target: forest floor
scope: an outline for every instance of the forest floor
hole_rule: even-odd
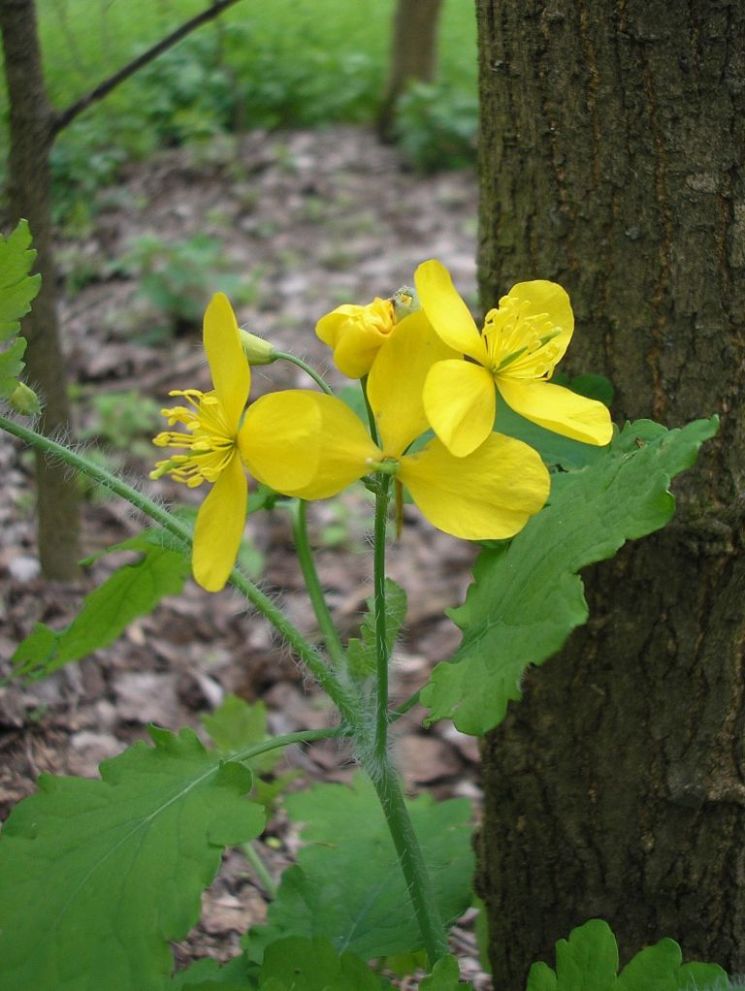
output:
[[[199,312],[213,289],[233,292],[240,324],[317,365],[341,384],[313,328],[319,316],[343,302],[363,303],[411,282],[415,265],[429,257],[441,258],[468,299],[475,297],[476,179],[470,171],[422,177],[404,170],[394,149],[380,146],[369,131],[351,126],[325,130],[246,135],[240,142],[216,143],[203,151],[171,150],[130,169],[116,188],[103,192],[100,209],[84,237],[58,243],[60,266],[68,288],[61,312],[75,402],[77,436],[92,438],[103,456],[156,498],[197,505],[202,492],[146,479],[156,452],[148,444],[147,397],[161,406],[170,388],[208,388],[208,375],[200,341],[199,321],[178,314],[164,333],[161,292],[172,291],[176,310],[193,291]],[[213,597],[189,582],[182,597],[164,600],[153,614],[131,624],[120,641],[38,683],[0,687],[0,818],[32,789],[41,772],[94,776],[98,763],[145,736],[147,724],[194,727],[230,693],[266,703],[273,733],[332,725],[334,717],[266,627],[230,590]],[[0,677],[10,673],[9,657],[37,621],[61,628],[71,621],[82,598],[115,567],[110,557],[97,561],[74,588],[43,581],[35,549],[31,456],[6,437],[0,437],[3,496],[0,513]],[[460,638],[442,609],[463,601],[474,551],[471,546],[434,531],[408,506],[403,534],[390,548],[390,573],[409,593],[409,618],[394,655],[393,692],[403,699],[423,683],[435,662],[450,657]],[[362,494],[354,492],[313,506],[310,517],[319,570],[337,621],[346,635],[354,634],[370,589],[370,505]],[[480,799],[477,743],[443,723],[424,731],[421,709],[413,709],[397,726],[394,747],[409,791],[470,798],[477,821]],[[240,934],[266,913],[265,894],[242,855],[234,850],[204,898],[203,922],[176,950],[180,962],[209,954],[223,960],[237,953]],[[249,520],[250,564],[305,634],[316,634],[295,560],[287,515],[276,509]],[[125,507],[94,492],[84,505],[83,551],[87,556],[137,533],[143,525]],[[349,781],[355,769],[350,754],[338,745],[319,743],[285,756],[306,780]],[[479,967],[470,913],[454,931],[452,947],[478,991],[492,986]],[[282,363],[255,370],[252,394],[310,384],[296,367]],[[275,876],[291,857],[298,842],[280,811],[269,830],[278,842],[264,851]],[[177,285],[183,259],[194,264],[194,285]],[[105,398],[134,392],[122,410]],[[200,237],[213,245],[200,257]],[[142,293],[146,278],[157,289]]]

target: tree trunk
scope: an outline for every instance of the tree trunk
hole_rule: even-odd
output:
[[[430,82],[434,79],[437,59],[437,29],[442,0],[398,0],[393,25],[389,79],[379,112],[377,124],[378,133],[382,140],[391,141],[394,136],[396,106],[407,84],[412,80]]]
[[[673,525],[585,574],[592,619],[559,656],[525,678],[524,698],[484,743],[485,820],[481,837],[480,889],[488,907],[495,986],[500,991],[523,991],[530,962],[553,959],[553,942],[590,917],[604,917],[617,932],[622,958],[666,935],[680,940],[686,956],[719,962],[731,971],[745,970],[745,694],[744,662],[745,378],[745,6],[737,0],[478,0],[482,113],[480,275],[483,303],[489,307],[516,281],[544,277],[564,284],[572,299],[578,324],[567,362],[571,370],[604,372],[616,386],[615,420],[650,416],[671,427],[719,411],[722,431],[676,488],[678,512]]]
[[[53,114],[46,95],[40,57],[34,0],[0,0],[0,20],[10,111],[9,189],[11,214],[14,221],[24,217],[28,220],[37,256],[37,269],[42,275],[41,289],[23,326],[29,342],[26,357],[28,381],[39,393],[43,403],[42,430],[46,433],[68,433],[70,420],[65,371],[56,306],[57,292],[52,249],[49,152],[51,147]],[[38,547],[43,574],[50,579],[71,580],[79,574],[79,497],[76,479],[62,466],[48,462],[39,454],[36,462],[38,513]]]

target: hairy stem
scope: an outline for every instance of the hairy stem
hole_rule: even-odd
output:
[[[343,668],[345,660],[345,651],[331,616],[315,566],[309,541],[307,526],[307,503],[303,500],[299,500],[292,508],[293,524],[293,532],[298,559],[315,615],[324,638],[328,654],[335,666]]]
[[[430,876],[407,808],[399,779],[391,762],[387,756],[382,762],[378,762],[370,771],[372,780],[377,793],[395,846],[428,957],[431,965],[448,953],[447,939],[435,900]]]
[[[93,463],[82,455],[4,416],[0,416],[0,428],[21,439],[46,455],[60,460],[91,478],[125,500],[177,538],[187,547],[191,547],[193,540],[191,530],[171,513],[102,467]],[[357,706],[315,649],[277,606],[251,581],[237,569],[233,569],[229,580],[259,612],[263,614],[294,650],[335,704],[346,721],[355,725],[358,720]]]
[[[272,361],[277,360],[284,360],[295,365],[300,368],[313,379],[322,391],[329,395],[333,395],[333,391],[322,376],[310,365],[302,359],[292,353],[279,351],[274,351],[272,355]]]

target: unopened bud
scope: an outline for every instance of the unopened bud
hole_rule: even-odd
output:
[[[394,310],[394,314],[396,322],[400,322],[405,317],[420,309],[417,293],[414,288],[407,286],[402,286],[392,295],[391,300]]]
[[[259,365],[272,363],[274,359],[275,348],[271,343],[243,329],[239,329],[239,333],[241,345],[248,361],[252,365]]]
[[[23,382],[19,382],[14,390],[8,398],[9,405],[17,412],[29,416],[40,414],[41,410],[41,405],[38,397],[34,391]]]

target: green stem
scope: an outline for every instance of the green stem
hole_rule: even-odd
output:
[[[396,707],[390,714],[390,722],[394,722],[400,718],[412,708],[419,703],[421,690],[418,690],[410,696]]]
[[[284,360],[293,364],[300,368],[313,379],[322,391],[329,395],[333,395],[333,391],[322,376],[311,366],[302,359],[292,353],[279,351],[274,351],[272,355],[272,361],[277,360]]]
[[[378,490],[376,496],[374,535],[374,572],[373,576],[377,678],[376,707],[376,724],[374,750],[377,761],[382,762],[387,759],[387,735],[389,722],[388,699],[389,655],[387,631],[385,576],[386,535],[388,518],[388,509],[391,475],[379,474],[378,479]]]
[[[162,507],[100,466],[91,462],[83,456],[21,424],[0,415],[0,427],[50,456],[60,460],[83,473],[127,501],[145,515],[156,522],[189,548],[193,542],[192,533],[186,525]],[[356,724],[358,717],[356,705],[333,673],[326,665],[319,654],[285,615],[260,589],[237,569],[233,569],[229,580],[244,596],[275,628],[285,639],[305,664],[314,677],[336,705],[346,722]]]
[[[230,755],[229,759],[236,761],[247,761],[275,749],[299,743],[313,742],[319,740],[353,736],[351,727],[343,726],[329,729],[311,730],[305,730],[270,738],[258,744],[253,745],[245,750]]]
[[[388,757],[371,769],[371,777],[382,807],[395,846],[428,957],[431,966],[448,952],[446,933],[437,907],[429,873],[404,798],[399,779]]]
[[[241,844],[241,848],[252,867],[266,893],[270,900],[275,900],[277,893],[277,886],[261,856],[252,841]]]
[[[298,559],[312,605],[330,657],[334,665],[343,669],[346,656],[343,646],[329,610],[315,566],[309,541],[307,525],[307,503],[303,500],[298,500],[292,508],[293,532]]]
[[[346,727],[338,727],[333,729],[300,731],[268,739],[232,756],[232,760],[248,760],[271,750],[297,743],[312,742],[316,740],[342,737],[351,735],[351,730]],[[270,899],[276,898],[277,886],[257,849],[252,842],[242,844],[242,849],[257,875],[259,880]]]
[[[374,443],[378,445],[379,441],[376,422],[374,412],[369,401],[367,391],[367,382],[368,376],[363,376],[360,381],[366,409],[371,437]]]

